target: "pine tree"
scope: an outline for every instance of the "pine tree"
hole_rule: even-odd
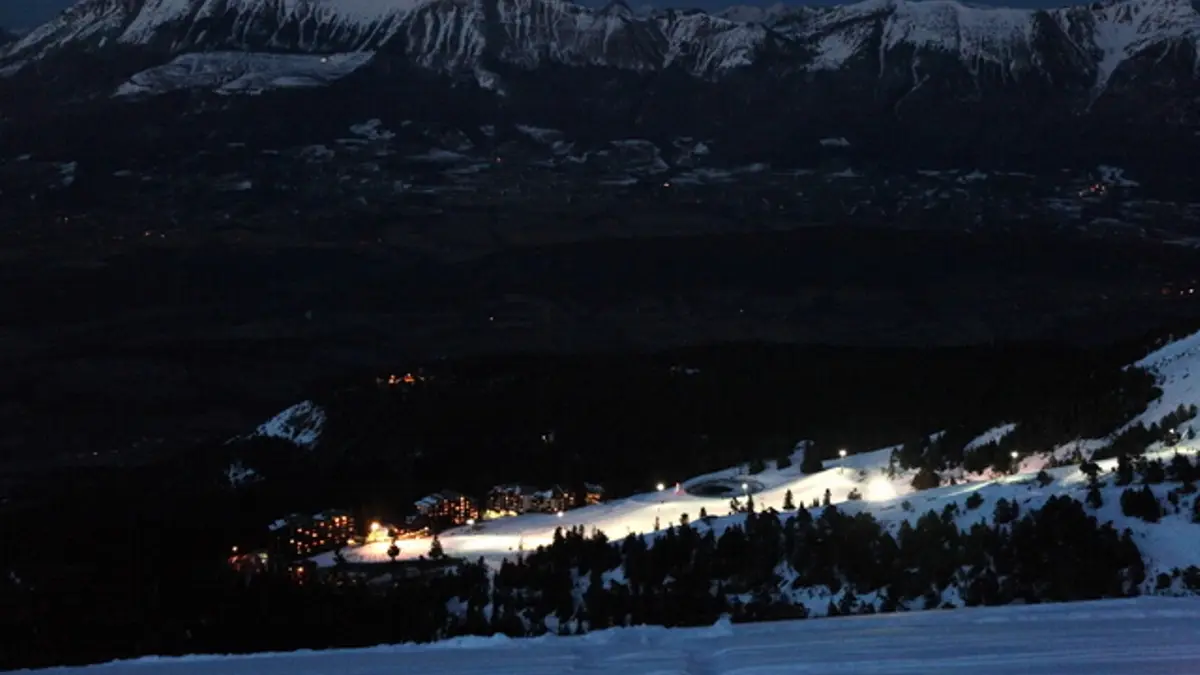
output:
[[[1133,466],[1126,454],[1122,453],[1118,458],[1118,462],[1116,470],[1117,477],[1115,483],[1118,486],[1123,486],[1130,485],[1134,479],[1134,471]]]
[[[440,540],[436,534],[434,534],[428,558],[432,560],[440,560],[446,557]]]
[[[395,539],[393,539],[386,553],[390,560],[394,562],[400,553],[400,549],[398,547]]]
[[[995,505],[993,515],[993,520],[996,525],[1002,525],[1015,521],[1018,515],[1015,501],[1011,502],[1005,498],[1001,498]]]
[[[753,495],[748,495],[747,500],[746,512],[751,513],[755,513],[755,504],[754,500]]]
[[[821,472],[824,468],[821,456],[815,445],[810,443],[804,450],[800,468],[803,474],[813,474]]]
[[[1157,458],[1146,463],[1143,472],[1143,480],[1144,484],[1160,484],[1166,480],[1166,472],[1163,463]]]
[[[783,510],[788,511],[792,511],[796,509],[794,502],[794,497],[792,492],[789,488],[785,493],[784,501],[782,507]]]
[[[830,506],[832,501],[832,496],[831,491],[828,487],[824,493],[823,502],[823,506]]]
[[[940,477],[938,473],[928,467],[924,467],[920,469],[911,482],[911,486],[917,491],[932,489],[938,487],[940,483]]]
[[[975,509],[982,505],[984,500],[982,496],[978,492],[974,492],[966,498],[965,507],[970,510]]]
[[[1099,482],[1093,478],[1089,482],[1088,491],[1085,500],[1087,505],[1094,509],[1099,509],[1103,504],[1103,498],[1099,488]]]
[[[702,507],[701,508],[699,514],[699,519],[704,520],[708,518],[708,514],[706,508]]]
[[[680,514],[679,524],[681,528],[688,527],[690,522],[689,514],[685,513]]]

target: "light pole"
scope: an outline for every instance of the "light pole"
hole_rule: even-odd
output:
[[[1016,474],[1019,467],[1018,459],[1019,455],[1017,451],[1010,452],[1010,457],[1012,461],[1012,473]]]
[[[844,460],[847,456],[847,450],[845,449],[840,449],[838,452],[840,459]]]

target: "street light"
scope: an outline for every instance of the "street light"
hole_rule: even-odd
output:
[[[471,518],[472,519],[467,519],[466,524],[468,526],[474,526],[476,523],[475,519]]]
[[[838,452],[839,456],[841,459],[845,459],[847,455],[847,450],[845,449],[840,449]]]
[[[1010,452],[1010,457],[1014,460],[1018,458],[1018,452],[1014,451]]]
[[[375,522],[370,523],[370,530],[371,532],[375,532],[379,530],[381,528],[381,524],[379,522],[375,521]]]
[[[664,490],[665,488],[665,484],[661,482],[658,482],[656,486],[656,490],[660,492]]]
[[[557,517],[560,518],[564,517],[564,511],[561,510],[556,513]]]
[[[748,483],[742,483],[742,485],[741,486],[744,492],[747,492],[749,487]]]

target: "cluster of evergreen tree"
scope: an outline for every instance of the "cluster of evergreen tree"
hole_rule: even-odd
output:
[[[892,534],[868,513],[847,514],[833,506],[814,512],[801,507],[791,514],[747,511],[744,525],[731,526],[718,536],[710,527],[672,527],[650,545],[645,538],[631,535],[614,547],[601,534],[588,538],[580,528],[556,533],[554,544],[501,567],[492,596],[493,628],[512,635],[520,623],[528,635],[552,628],[564,633],[646,623],[671,626],[708,624],[725,612],[738,621],[806,617],[809,613],[796,591],[824,587],[832,596],[826,615],[939,607],[944,590],[955,585],[968,605],[1096,599],[1134,594],[1145,575],[1142,559],[1129,532],[1119,533],[1109,524],[1101,525],[1075,500],[1056,496],[1040,509],[1021,516],[1017,503],[1000,499],[995,508],[993,525],[976,524],[964,532],[957,526],[958,506],[950,506],[941,514],[930,512]],[[878,600],[869,603],[859,600],[866,593]]]
[[[1012,452],[1020,456],[1056,447],[1074,439],[1102,437],[1143,411],[1148,403],[1161,395],[1153,375],[1144,369],[1130,368],[1094,372],[1088,387],[1016,414],[1011,418],[1018,422],[1013,430],[1002,438],[967,451],[966,445],[988,428],[991,424],[976,423],[953,426],[933,438],[925,436],[909,441],[893,453],[894,463],[898,468],[924,470],[923,485],[927,489],[931,473],[959,466],[970,472],[979,472],[990,468],[1003,473],[1013,466]],[[1169,431],[1196,415],[1195,409],[1182,406],[1152,427],[1152,431],[1142,435],[1131,434],[1129,441],[1143,441],[1135,450],[1140,453],[1148,444],[1165,439]]]
[[[481,562],[459,562],[450,574],[409,581],[400,576],[385,588],[335,571],[327,582],[300,586],[279,575],[267,574],[246,579],[229,573],[187,596],[161,598],[170,611],[103,626],[96,616],[48,625],[34,594],[3,592],[9,618],[5,633],[20,650],[10,665],[43,665],[49,661],[93,661],[155,653],[232,652],[361,646],[386,642],[433,640],[463,634],[528,636],[550,631],[569,633],[640,624],[677,626],[709,624],[727,612],[737,621],[808,617],[814,597],[827,597],[828,605],[816,613],[835,615],[938,607],[947,588],[955,587],[967,605],[1097,599],[1135,594],[1146,572],[1131,534],[1097,522],[1078,501],[1056,496],[1039,509],[1023,514],[1015,502],[1001,500],[995,504],[991,525],[977,524],[964,531],[956,524],[961,508],[953,503],[941,513],[929,512],[892,533],[869,513],[846,513],[834,506],[781,513],[746,511],[744,521],[716,532],[709,517],[668,529],[652,542],[638,535],[611,543],[603,533],[580,528],[556,531],[553,543],[503,565],[493,576]]]
[[[1198,410],[1196,405],[1187,406],[1181,405],[1157,422],[1153,423],[1148,427],[1139,422],[1117,435],[1110,444],[1096,451],[1093,456],[1098,459],[1140,454],[1147,447],[1155,443],[1176,441],[1185,439],[1192,440],[1196,436],[1190,426],[1181,432],[1179,428],[1182,424],[1195,418]]]

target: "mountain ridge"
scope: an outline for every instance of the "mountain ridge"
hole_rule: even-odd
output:
[[[640,138],[670,144],[673,138],[711,139],[716,156],[743,163],[803,160],[821,138],[847,138],[845,156],[868,162],[933,163],[967,169],[1041,156],[1074,165],[1181,162],[1200,151],[1200,12],[1191,0],[1121,0],[1049,10],[982,8],[947,0],[872,0],[832,7],[729,8],[720,12],[668,9],[641,15],[618,3],[592,9],[564,0],[338,0],[85,0],[0,50],[0,94],[15,102],[7,113],[15,129],[39,129],[48,108],[74,115],[142,102],[132,111],[157,119],[159,105],[229,110],[222,119],[235,126],[256,125],[229,96],[315,89],[305,100],[355,99],[352,124],[375,118],[395,124],[414,119],[417,110],[441,110],[446,121],[469,135],[482,126],[522,124],[565,131],[568,140]],[[296,106],[283,103],[279,95],[277,118],[292,125]],[[167,93],[188,98],[169,104],[144,104]],[[11,153],[37,152],[17,140]],[[227,100],[204,102],[214,93]]]
[[[1195,52],[1200,35],[1200,14],[1190,0],[1121,0],[1049,10],[1028,10],[970,6],[951,0],[872,0],[832,7],[729,8],[712,14],[696,10],[662,10],[641,18],[621,4],[592,9],[564,0],[393,0],[383,3],[343,0],[336,2],[283,2],[279,0],[84,0],[10,45],[2,58],[13,70],[70,45],[98,50],[117,44],[147,48],[167,54],[230,49],[322,54],[355,51],[402,51],[423,67],[451,71],[474,68],[485,55],[532,69],[546,61],[570,65],[595,65],[632,70],[659,70],[685,63],[692,75],[710,77],[748,66],[783,41],[805,56],[792,65],[802,71],[839,70],[867,51],[876,51],[881,71],[890,58],[932,52],[956,54],[970,69],[991,62],[1011,76],[1038,70],[1044,60],[1037,47],[1045,40],[1064,40],[1094,73],[1094,87],[1102,89],[1121,66],[1153,46],[1178,46]],[[1193,73],[1200,68],[1200,57],[1194,57]],[[687,61],[692,50],[703,55]]]

